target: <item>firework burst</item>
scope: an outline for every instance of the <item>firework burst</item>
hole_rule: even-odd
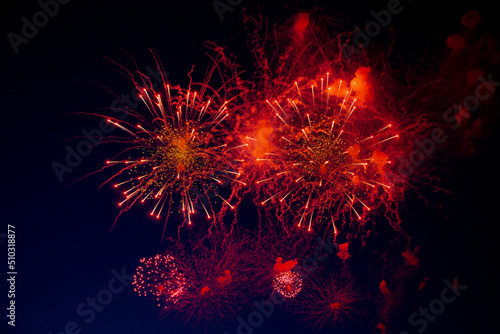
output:
[[[294,302],[294,313],[309,326],[313,325],[318,330],[327,327],[332,328],[336,325],[344,321],[348,318],[352,318],[356,312],[356,304],[362,299],[360,294],[351,280],[346,280],[334,275],[319,275],[307,281],[307,284],[300,295]]]
[[[383,198],[388,198],[391,191],[392,184],[387,166],[391,164],[392,153],[396,150],[390,145],[400,136],[394,131],[397,127],[390,123],[384,115],[365,105],[358,107],[356,93],[362,91],[355,88],[355,79],[348,86],[341,80],[336,80],[328,73],[317,81],[302,78],[278,98],[266,101],[268,110],[274,114],[274,121],[270,122],[273,132],[268,136],[267,150],[256,160],[265,167],[260,179],[255,182],[264,197],[257,203],[261,205],[275,205],[282,213],[287,212],[291,213],[296,225],[300,227],[307,226],[308,232],[316,225],[331,224],[333,231],[337,234],[336,222],[342,214],[352,213],[353,217],[360,221],[371,210],[381,205]],[[259,143],[260,139],[247,136],[248,143]]]
[[[300,276],[296,273],[290,270],[288,271],[284,271],[277,274],[274,278],[273,285],[273,289],[278,292],[283,296],[287,298],[294,298],[299,294],[302,289],[302,280]]]
[[[184,218],[184,223],[191,224],[193,214],[201,212],[209,219],[215,219],[217,215],[235,207],[231,202],[234,198],[237,186],[242,186],[246,184],[241,179],[240,161],[234,154],[243,144],[235,143],[231,135],[228,121],[236,108],[234,101],[238,96],[228,97],[234,88],[231,84],[234,77],[225,80],[219,89],[212,88],[208,83],[213,73],[220,66],[217,58],[203,83],[190,83],[187,89],[170,85],[164,76],[161,88],[155,90],[148,77],[139,72],[139,80],[135,80],[130,72],[127,72],[140,94],[145,109],[140,111],[128,110],[127,114],[131,116],[126,122],[116,118],[108,118],[107,121],[121,130],[126,136],[111,139],[129,146],[115,158],[105,162],[109,167],[117,165],[119,169],[107,182],[118,180],[113,187],[122,189],[123,198],[118,204],[125,212],[137,203],[152,202],[150,215],[158,219],[165,215],[165,227],[173,204],[177,205]],[[220,194],[218,185],[231,185],[231,193],[225,197]],[[219,212],[214,204],[209,198],[219,201]]]
[[[253,257],[250,239],[242,234],[218,232],[201,239],[190,249],[184,249],[181,255],[184,259],[182,266],[189,288],[181,303],[183,320],[187,323],[197,324],[218,322],[236,316],[243,306],[250,305],[250,299],[253,294],[254,279],[256,268],[253,263]]]
[[[160,316],[170,315],[194,326],[200,325],[204,326],[236,316],[243,306],[250,306],[250,298],[255,295],[253,289],[257,269],[253,260],[254,256],[249,237],[233,232],[214,232],[192,242],[184,244],[178,244],[165,254],[160,254],[148,260],[142,260],[134,278],[135,291],[141,296],[149,296],[156,300],[160,309]]]
[[[144,258],[140,260],[141,264],[136,270],[132,284],[136,293],[140,296],[149,297],[157,301],[159,307],[167,309],[177,302],[185,292],[185,277],[178,269],[174,257],[168,254],[159,254],[148,259]]]

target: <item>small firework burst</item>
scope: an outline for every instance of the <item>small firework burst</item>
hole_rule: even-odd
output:
[[[302,289],[302,278],[296,273],[290,270],[284,271],[276,274],[273,281],[273,289],[278,292],[283,296],[287,298],[294,298],[299,294]]]
[[[164,76],[162,87],[155,89],[147,77],[139,72],[140,80],[135,80],[131,73],[127,71],[139,92],[145,108],[141,111],[127,110],[129,117],[126,122],[116,118],[108,118],[107,121],[123,131],[127,135],[109,140],[122,143],[128,146],[117,157],[106,162],[108,166],[117,165],[122,167],[107,182],[116,179],[121,179],[113,185],[122,188],[123,199],[118,204],[125,212],[137,203],[152,202],[150,215],[158,219],[164,215],[166,224],[173,205],[177,205],[184,218],[184,222],[191,224],[193,215],[199,211],[204,213],[208,219],[212,219],[229,208],[234,210],[234,205],[230,203],[236,192],[236,185],[245,185],[240,176],[239,161],[234,154],[241,145],[234,142],[228,122],[231,113],[236,107],[233,102],[237,94],[229,99],[231,79],[226,80],[219,89],[215,89],[208,84],[213,71],[218,67],[217,59],[207,78],[201,83],[190,82],[188,89],[170,85]],[[220,195],[218,185],[231,185],[231,193],[225,197]],[[219,201],[219,211],[209,197]]]
[[[314,238],[314,234],[291,233],[283,228],[276,228],[277,220],[272,220],[260,225],[261,230],[261,234],[256,237],[256,241],[252,247],[255,254],[251,260],[258,269],[254,275],[256,281],[252,289],[261,296],[268,295],[277,288],[287,290],[287,286],[279,283],[288,278],[295,279],[295,273],[299,273],[301,269],[299,264],[310,255],[311,247],[317,247],[317,242]],[[279,274],[290,271],[291,273],[282,277],[278,277]],[[295,284],[289,285],[292,290],[299,286]],[[299,275],[297,284],[301,276]]]
[[[222,232],[210,234],[196,242],[191,247],[179,251],[182,258],[182,270],[185,275],[188,288],[179,305],[180,315],[185,322],[193,325],[214,323],[232,318],[237,315],[243,306],[249,305],[253,294],[254,279],[256,268],[253,262],[250,239],[242,234]]]
[[[176,264],[174,257],[168,254],[160,254],[147,259],[143,257],[140,261],[141,263],[136,270],[132,284],[134,286],[134,290],[139,296],[148,297],[157,301],[159,307],[168,308],[173,304],[177,303],[185,292],[185,277],[179,270]]]
[[[281,212],[290,212],[296,220],[295,224],[299,227],[306,226],[309,232],[315,224],[331,223],[334,233],[338,233],[335,223],[341,215],[351,212],[354,217],[360,220],[373,208],[382,204],[381,198],[387,198],[392,186],[386,165],[391,165],[391,154],[396,150],[390,146],[399,136],[395,131],[394,126],[372,108],[364,107],[357,109],[354,86],[356,82],[352,81],[349,88],[340,80],[333,80],[327,72],[327,76],[315,81],[301,79],[277,99],[266,101],[269,109],[275,116],[272,133],[268,137],[267,150],[257,161],[266,166],[261,178],[255,182],[264,196],[259,204],[264,205],[276,205]],[[247,136],[248,142],[257,142],[260,140]]]
[[[344,321],[348,318],[352,318],[356,312],[356,304],[362,299],[352,280],[347,280],[331,274],[329,275],[318,275],[310,279],[300,295],[294,302],[294,313],[298,315],[300,320],[306,323],[308,327],[312,325],[318,330],[327,327],[332,328],[336,325]]]

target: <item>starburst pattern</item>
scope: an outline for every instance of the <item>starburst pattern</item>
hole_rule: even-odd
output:
[[[151,203],[149,214],[158,219],[165,217],[165,226],[172,209],[178,209],[187,224],[192,224],[192,215],[201,212],[210,220],[230,209],[236,209],[233,200],[239,186],[247,185],[241,178],[240,160],[236,151],[246,145],[235,141],[230,131],[231,114],[237,107],[234,101],[237,97],[236,93],[230,97],[232,79],[227,79],[218,90],[208,84],[213,71],[218,67],[217,60],[203,83],[190,83],[187,89],[171,85],[164,77],[161,88],[154,88],[146,76],[139,73],[140,80],[133,80],[145,107],[141,110],[127,110],[129,117],[126,122],[117,118],[107,118],[108,122],[121,130],[125,137],[112,137],[109,141],[118,142],[128,146],[116,157],[105,162],[110,167],[116,166],[120,169],[106,182],[115,181],[114,187],[122,189],[123,198],[118,204],[125,212],[137,203]],[[219,192],[219,185],[229,186],[230,190],[224,195]]]
[[[268,150],[256,161],[266,165],[266,170],[256,184],[264,195],[259,204],[277,206],[281,212],[290,212],[295,218],[295,224],[299,227],[306,226],[309,232],[315,223],[331,223],[335,234],[337,230],[335,222],[343,214],[351,212],[358,221],[373,208],[379,206],[383,194],[391,191],[392,183],[387,174],[387,165],[391,164],[391,155],[394,151],[390,144],[400,136],[395,131],[396,127],[384,120],[374,109],[365,106],[357,108],[354,88],[355,80],[348,87],[342,80],[332,80],[328,72],[325,77],[315,81],[302,78],[277,99],[265,101],[276,119],[273,123],[273,131],[269,138]],[[249,144],[260,140],[247,136]]]

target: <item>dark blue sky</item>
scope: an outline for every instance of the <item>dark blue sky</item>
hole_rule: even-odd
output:
[[[138,209],[120,219],[113,231],[108,232],[118,212],[116,208],[117,194],[107,187],[97,190],[104,178],[98,175],[70,185],[75,180],[99,168],[113,150],[99,145],[59,182],[51,166],[54,161],[65,161],[67,144],[77,145],[78,140],[66,141],[98,126],[100,119],[70,113],[89,112],[110,106],[115,97],[94,83],[101,84],[121,93],[129,93],[132,85],[113,71],[113,65],[103,57],[129,62],[121,47],[131,54],[141,69],[155,66],[147,48],[156,49],[169,76],[182,83],[192,64],[204,58],[202,44],[206,40],[237,45],[246,39],[240,10],[246,6],[255,10],[259,4],[261,13],[279,22],[300,9],[312,9],[315,4],[350,14],[346,27],[369,20],[369,10],[383,8],[388,1],[291,1],[289,5],[247,0],[220,19],[210,1],[118,1],[72,0],[61,8],[16,54],[6,35],[10,32],[20,33],[23,16],[29,17],[41,9],[36,0],[11,3],[9,9],[2,10],[1,95],[2,190],[0,238],[0,264],[6,261],[6,239],[2,238],[9,224],[16,226],[16,327],[6,326],[7,287],[3,278],[0,287],[1,333],[60,333],[73,320],[83,334],[118,333],[190,333],[190,329],[157,318],[155,305],[137,297],[125,276],[133,274],[139,258],[161,252],[161,225],[151,221]],[[422,245],[422,272],[434,279],[433,287],[418,299],[405,300],[394,320],[395,328],[407,328],[407,316],[440,294],[443,279],[458,276],[469,287],[460,300],[448,308],[425,332],[430,333],[470,333],[489,328],[487,321],[498,307],[497,277],[492,274],[500,259],[497,247],[498,167],[492,161],[499,148],[488,143],[482,152],[465,162],[457,163],[454,174],[442,171],[440,175],[456,195],[452,197],[423,193],[433,201],[444,206],[444,210],[436,210],[409,196],[407,219],[424,223],[426,235],[418,235]],[[402,31],[397,53],[419,54],[433,37],[456,31],[461,15],[470,9],[488,10],[477,1],[436,9],[431,1],[413,1],[392,23]],[[275,315],[254,333],[300,332],[280,314]],[[86,304],[98,295],[113,299],[94,315]],[[248,52],[235,49],[243,66],[248,65]],[[235,320],[226,330],[235,334],[237,324]],[[6,265],[0,267],[1,277],[6,277]],[[210,329],[210,333],[224,333],[221,329]],[[114,291],[111,295],[102,289]]]

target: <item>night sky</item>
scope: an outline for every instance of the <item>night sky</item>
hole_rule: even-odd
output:
[[[163,224],[153,221],[139,208],[121,216],[111,233],[110,229],[119,211],[117,207],[118,196],[109,185],[99,189],[105,176],[97,174],[74,183],[78,179],[100,168],[105,160],[115,152],[111,146],[99,145],[59,180],[52,166],[54,161],[65,162],[68,145],[75,147],[84,131],[99,127],[100,118],[77,113],[106,112],[116,98],[102,86],[117,92],[130,94],[132,83],[115,72],[116,68],[106,57],[128,65],[132,64],[126,53],[130,54],[140,69],[155,68],[154,60],[148,50],[156,50],[170,79],[183,84],[187,83],[186,75],[194,64],[207,64],[202,43],[208,40],[230,48],[242,68],[251,67],[242,15],[244,6],[252,14],[267,16],[270,23],[280,23],[301,11],[313,11],[316,5],[331,13],[338,13],[341,24],[347,31],[370,20],[370,11],[384,8],[388,1],[291,1],[279,2],[245,0],[231,11],[224,12],[222,22],[211,1],[85,1],[73,0],[59,7],[58,11],[27,43],[19,45],[17,54],[7,36],[11,32],[21,35],[22,17],[30,18],[41,9],[36,0],[11,2],[2,12],[1,92],[2,128],[2,223],[0,228],[1,296],[2,319],[0,328],[1,333],[64,333],[68,323],[76,322],[74,333],[182,333],[195,332],[188,326],[158,318],[155,304],[137,296],[126,278],[124,289],[116,279],[111,302],[98,312],[90,312],[88,306],[81,307],[82,315],[77,313],[78,306],[107,288],[113,277],[133,274],[139,259],[162,251],[161,236]],[[447,142],[448,152],[436,152],[444,158],[426,161],[445,191],[436,192],[421,182],[417,190],[411,191],[402,207],[404,219],[421,250],[418,278],[430,277],[429,285],[420,295],[408,294],[394,312],[388,333],[417,332],[407,323],[410,314],[440,295],[444,279],[452,280],[456,277],[468,289],[433,322],[429,323],[425,333],[473,333],[498,331],[499,293],[498,276],[494,273],[500,262],[498,247],[498,163],[494,162],[498,153],[498,116],[494,116],[474,153],[466,157],[453,150],[454,141]],[[404,11],[392,20],[390,28],[398,31],[393,52],[398,58],[416,62],[430,44],[433,62],[445,62],[445,37],[460,30],[460,18],[470,10],[479,10],[484,17],[484,31],[497,36],[498,22],[493,9],[482,5],[480,1],[437,6],[435,1],[404,1]],[[7,224],[16,226],[16,327],[7,325]],[[300,333],[304,331],[278,311],[254,333]],[[207,333],[236,333],[238,322],[208,328]],[[252,226],[253,213],[240,212],[243,225]],[[367,333],[355,326],[343,328],[346,333]],[[382,31],[373,44],[389,39],[387,31]],[[489,68],[497,79],[498,64]],[[380,333],[373,323],[368,333]]]

